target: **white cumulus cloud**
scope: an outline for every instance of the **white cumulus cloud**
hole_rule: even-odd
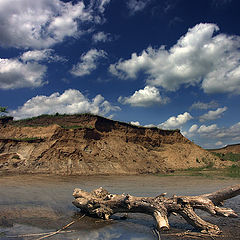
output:
[[[194,118],[189,114],[191,113],[186,112],[182,114],[179,114],[177,117],[173,116],[171,117],[166,121],[158,125],[159,128],[168,129],[173,129],[178,128],[183,125],[188,121]]]
[[[63,41],[67,37],[78,37],[87,30],[83,28],[81,23],[96,23],[100,22],[101,17],[100,13],[104,13],[105,6],[110,0],[100,1],[96,4],[95,9],[90,6],[86,6],[82,0],[74,4],[72,2],[65,2],[58,0],[39,0],[35,1],[31,0],[0,0],[0,44],[1,46],[21,48],[47,48],[55,44]],[[95,13],[97,9],[99,14]]]
[[[107,42],[111,41],[110,34],[102,32],[99,32],[95,33],[92,37],[92,39],[94,43],[103,42]]]
[[[216,124],[213,124],[208,126],[204,125],[201,125],[198,130],[197,132],[201,134],[208,134],[212,132],[217,130],[218,128]]]
[[[106,7],[110,2],[112,0],[91,0],[93,4],[94,1],[97,7],[100,11],[102,14],[104,12]]]
[[[42,95],[34,97],[28,100],[24,105],[20,107],[16,110],[10,111],[10,114],[16,119],[27,118],[44,114],[53,114],[58,113],[62,114],[66,113],[67,114],[84,113],[89,112],[95,114],[103,115],[107,114],[111,111],[116,111],[121,109],[117,106],[112,105],[100,95],[98,95],[92,99],[89,99],[85,96],[79,91],[74,89],[70,89],[65,91],[65,92],[61,94],[57,92],[54,93],[49,96],[44,96]]]
[[[219,130],[216,135],[216,137],[223,139],[234,138],[239,138],[240,134],[240,122],[237,123],[228,128],[223,128],[219,129]]]
[[[140,126],[140,122],[138,121],[131,121],[130,124],[136,126]]]
[[[98,64],[98,60],[107,56],[107,53],[104,51],[103,50],[91,49],[86,53],[81,56],[80,61],[80,62],[73,66],[72,70],[70,71],[72,75],[79,76],[89,75],[92,71],[96,69]]]
[[[157,126],[153,124],[146,124],[148,125],[144,125],[144,127],[149,128],[156,128]]]
[[[199,125],[195,124],[191,126],[188,131],[189,133],[193,133],[197,131],[198,127],[198,126]]]
[[[135,92],[132,96],[128,97],[124,97],[120,96],[118,99],[119,102],[123,104],[130,104],[131,106],[140,107],[147,107],[158,104],[159,105],[165,104],[168,100],[169,99],[165,98],[161,97],[161,96],[158,89],[154,87],[150,86],[147,86],[143,89],[141,89]]]
[[[0,89],[10,89],[39,87],[47,83],[48,82],[44,79],[47,71],[47,66],[43,64],[40,64],[40,62],[54,62],[58,61],[63,62],[68,61],[63,57],[59,56],[53,52],[55,51],[51,49],[44,49],[46,50],[41,50],[25,51],[22,55],[15,58],[5,59],[0,59]]]
[[[193,132],[187,131],[189,132],[188,136],[197,139],[203,143],[203,144],[207,142],[211,142],[211,146],[215,146],[217,142],[220,145],[232,143],[237,142],[237,144],[240,140],[240,122],[237,122],[237,123],[231,126],[227,127],[218,127],[217,124],[207,125],[209,126],[203,125],[202,125],[197,129],[198,130]],[[222,144],[220,144],[221,141]]]
[[[206,103],[198,101],[199,102],[195,102],[191,105],[190,109],[204,109],[204,110],[218,107],[218,103],[214,101],[212,101],[208,103]]]
[[[222,115],[227,109],[227,107],[222,107],[224,108],[219,108],[215,110],[216,111],[211,110],[199,117],[200,122],[208,121],[210,120],[214,120],[220,118]]]
[[[12,89],[28,87],[38,87],[43,85],[47,82],[43,80],[47,69],[47,67],[43,65],[41,65],[35,62],[26,62],[26,63],[14,58],[10,59],[1,59],[0,57],[0,89]]]
[[[127,2],[127,6],[129,10],[131,15],[135,14],[135,13],[143,10],[147,5],[148,4],[149,4],[151,0],[128,0]]]
[[[223,142],[222,141],[218,141],[214,144],[217,146],[222,146],[223,144]]]
[[[238,122],[230,126],[226,126],[220,127],[216,124],[206,125],[202,125],[197,129],[196,127],[196,130],[190,132],[190,128],[187,133],[187,137],[192,138],[203,146],[207,147],[208,148],[213,148],[217,146],[221,146],[232,143],[239,143],[240,139],[240,122]]]
[[[231,93],[240,94],[240,37],[223,34],[215,34],[219,30],[218,25],[206,23],[201,23],[191,28],[190,28],[186,34],[179,39],[177,43],[168,50],[163,46],[157,49],[149,47],[140,54],[133,53],[130,59],[126,60],[121,59],[116,63],[109,66],[109,71],[120,78],[125,79],[131,78],[136,79],[139,73],[145,73],[147,77],[147,83],[154,86],[160,86],[168,90],[175,91],[179,89],[181,85],[189,86],[190,85],[199,85],[207,93]]]
[[[38,61],[36,62],[43,61],[50,61],[48,62],[55,61],[66,61],[66,59],[62,57],[55,54],[53,49],[45,49],[43,50],[38,50],[28,51],[24,52],[20,58],[24,61]]]

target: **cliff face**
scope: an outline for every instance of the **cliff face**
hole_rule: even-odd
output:
[[[78,174],[82,175],[103,174],[127,174],[150,173],[165,172],[177,169],[185,169],[191,167],[200,167],[208,164],[212,162],[219,167],[219,160],[210,153],[191,142],[182,135],[179,130],[162,130],[155,128],[136,127],[125,123],[110,120],[102,117],[85,114],[84,115],[48,116],[39,117],[31,120],[19,121],[14,121],[8,124],[0,125],[0,172],[7,172],[49,173],[62,174]]]

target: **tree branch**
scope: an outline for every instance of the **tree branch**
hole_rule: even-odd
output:
[[[240,184],[238,185],[226,188],[213,193],[196,196],[174,196],[169,198],[162,194],[156,197],[138,197],[122,194],[121,195],[111,194],[106,190],[101,187],[91,192],[87,192],[80,189],[75,189],[73,195],[75,199],[72,203],[86,214],[103,219],[109,219],[113,214],[125,212],[138,213],[144,213],[150,215],[155,219],[159,230],[169,230],[170,228],[168,220],[168,216],[172,213],[176,213],[180,215],[190,224],[201,231],[205,231],[212,234],[217,234],[221,233],[219,227],[203,220],[195,213],[194,209],[200,209],[213,215],[217,215],[227,217],[237,217],[237,214],[231,209],[219,207],[218,205],[227,199],[240,195]]]

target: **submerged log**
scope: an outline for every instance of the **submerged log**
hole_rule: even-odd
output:
[[[73,202],[74,205],[86,214],[103,219],[109,219],[114,213],[125,213],[129,212],[134,213],[144,213],[150,215],[155,219],[159,230],[169,230],[170,226],[168,220],[168,216],[173,213],[181,215],[186,221],[197,229],[212,234],[220,234],[221,232],[218,226],[205,221],[196,214],[194,210],[199,209],[206,211],[211,214],[227,217],[237,217],[237,214],[232,209],[220,207],[223,203],[224,200],[240,195],[240,184],[211,193],[197,196],[178,196],[166,197],[166,194],[164,193],[155,197],[139,197],[122,194],[121,195],[115,194],[111,194],[106,190],[101,187],[91,192],[87,192],[78,188],[74,190],[73,195],[75,199]]]

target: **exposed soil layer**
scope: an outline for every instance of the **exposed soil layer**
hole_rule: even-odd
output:
[[[213,165],[217,167],[223,166],[225,162],[219,160],[219,158],[191,142],[180,133],[180,130],[163,130],[156,128],[137,127],[127,123],[120,122],[89,114],[75,115],[41,116],[36,118],[18,121],[11,121],[0,125],[0,171],[3,173],[9,172],[28,173],[49,173],[69,175],[122,174],[133,174],[167,172],[179,169],[183,169]]]

